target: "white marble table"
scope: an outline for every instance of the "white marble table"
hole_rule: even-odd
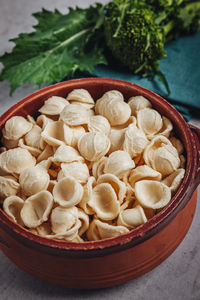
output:
[[[155,269],[147,274],[135,280],[119,286],[102,290],[86,291],[78,291],[52,286],[28,275],[19,269],[0,252],[0,300],[24,299],[28,300],[59,299],[93,299],[97,300],[103,298],[109,300],[113,299],[150,300],[200,300],[200,220],[199,209],[200,193],[199,193],[196,213],[191,228],[182,243],[171,256]],[[13,45],[9,40],[21,32],[30,31],[32,26],[35,22],[31,14],[39,10],[43,7],[50,9],[58,8],[63,12],[67,12],[67,7],[78,5],[83,7],[87,7],[89,3],[93,3],[96,1],[78,1],[58,0],[57,3],[53,0],[14,0],[0,0],[0,54],[10,50]],[[17,89],[12,97],[9,96],[9,86],[8,82],[0,82],[0,115],[19,100],[37,89],[34,85],[25,85]],[[195,125],[200,127],[200,119],[190,121]],[[98,1],[104,3],[107,1]]]

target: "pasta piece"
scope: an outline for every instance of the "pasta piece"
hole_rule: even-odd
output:
[[[163,125],[161,129],[158,134],[160,134],[168,138],[169,138],[171,132],[173,128],[172,122],[169,119],[164,116],[162,117]]]
[[[137,116],[137,112],[140,110],[141,110],[145,108],[151,108],[152,106],[151,102],[144,97],[142,96],[134,96],[130,98],[129,97],[128,103],[131,109],[131,113],[133,116]]]
[[[22,220],[27,227],[31,228],[35,228],[42,224],[43,223],[48,220],[49,215],[53,206],[53,198],[50,192],[46,191],[42,191],[30,197],[25,200],[24,205],[21,211],[21,216]]]
[[[46,170],[42,167],[37,165],[38,166],[35,166],[27,168],[21,172],[19,179],[19,182],[23,192],[26,196],[30,196],[35,194],[43,190],[46,190],[49,184],[50,178],[50,177]]]
[[[122,234],[128,233],[129,231],[126,227],[122,226],[114,226],[107,223],[103,222],[99,220],[94,220],[91,224],[88,232],[87,235],[88,236],[90,240],[94,240],[105,239],[114,237],[118,236]],[[91,229],[92,227],[92,231]]]
[[[17,147],[20,140],[20,139],[13,140],[11,139],[7,139],[4,137],[2,137],[2,144],[8,149],[12,149]]]
[[[52,234],[46,236],[47,238],[60,239],[70,241],[72,241],[77,238],[78,234],[78,231],[81,226],[81,222],[82,221],[78,220],[77,221],[74,225],[73,227],[66,231],[62,233]]]
[[[3,203],[3,208],[7,215],[11,217],[14,221],[20,225],[24,226],[24,224],[20,214],[22,209],[24,205],[24,201],[20,198],[17,196],[13,195],[6,198]]]
[[[143,130],[145,134],[150,136],[154,135],[160,131],[163,125],[163,122],[161,116],[156,110],[149,108],[145,108],[143,109],[138,111],[137,116],[137,121],[139,129]]]
[[[107,153],[110,147],[110,141],[107,136],[103,133],[99,132],[88,132],[90,133],[86,133],[80,137],[78,144],[78,148],[82,156],[86,159],[90,161],[97,161]]]
[[[118,150],[123,150],[123,145],[125,137],[126,128],[122,129],[117,129],[111,128],[110,135],[109,133],[110,144],[111,142],[110,148],[108,154],[109,152],[109,154]]]
[[[75,89],[71,91],[68,95],[66,99],[71,102],[72,101],[82,102],[83,103],[94,104],[94,101],[90,94],[87,90],[83,89]]]
[[[73,126],[75,127],[70,127],[71,133],[71,138],[70,143],[69,145],[75,148],[77,148],[78,144],[78,142],[81,136],[85,134],[85,128],[82,126]]]
[[[54,186],[53,191],[54,201],[60,205],[64,207],[71,207],[78,204],[80,202],[83,195],[83,188],[81,184],[74,178],[70,176],[69,176],[62,179]]]
[[[126,186],[124,182],[120,180],[119,179],[118,177],[112,174],[104,174],[100,176],[99,177],[97,181],[97,185],[103,183],[109,183],[113,188],[116,194],[117,198],[118,199],[120,204],[122,203],[125,197],[126,193]]]
[[[89,202],[92,198],[92,191],[96,184],[96,182],[95,178],[92,176],[88,178],[88,182],[84,185],[83,196],[79,204],[79,206],[83,209],[85,213],[89,215],[92,215],[96,212],[91,208],[93,207],[90,207]]]
[[[154,181],[150,180],[142,180],[135,183],[135,195],[141,206],[149,208],[158,209],[162,208],[168,204],[171,199],[171,193],[170,188],[161,182]]]
[[[121,178],[125,172],[129,171],[135,167],[135,163],[134,162],[131,158],[129,154],[127,152],[118,150],[110,154],[105,164],[104,173],[110,173],[115,175]]]
[[[0,176],[0,203],[6,198],[10,196],[14,196],[15,195],[19,192],[20,186],[15,177],[11,176]]]
[[[43,106],[39,109],[39,112],[46,115],[59,115],[66,105],[69,105],[69,103],[65,98],[57,96],[52,96],[45,101]]]
[[[37,233],[38,234],[42,236],[46,236],[52,233],[51,226],[49,221],[45,222],[40,225],[36,228],[35,229]]]
[[[163,145],[163,146],[155,150],[154,153],[152,163],[152,167],[159,172],[164,176],[166,176],[172,173],[179,168],[180,165],[180,161],[176,148],[175,148],[171,145]]]
[[[125,137],[123,145],[123,150],[129,153],[131,157],[132,158],[136,157],[143,152],[148,143],[148,141],[143,131],[139,129],[133,124],[129,125],[125,132]]]
[[[92,168],[92,175],[97,179],[100,175],[104,174],[104,169],[107,158],[107,157],[104,156],[102,157],[98,160],[93,163]]]
[[[87,230],[89,226],[89,218],[88,216],[82,209],[78,208],[78,217],[81,222],[81,227],[79,229],[79,236],[82,236]]]
[[[44,160],[46,160],[50,157],[52,157],[54,153],[53,148],[53,147],[47,144],[43,150],[39,155],[37,158],[37,163],[39,163]]]
[[[155,180],[160,181],[162,177],[161,173],[160,173],[146,165],[141,165],[143,166],[139,166],[132,170],[131,171],[130,175],[129,180],[131,186],[134,187],[134,186],[137,181],[144,180]]]
[[[102,183],[97,185],[93,188],[92,194],[92,198],[91,198],[88,203],[93,209],[96,213],[99,218],[103,220],[111,220],[117,217],[119,213],[120,205],[119,200],[118,202],[117,197],[115,191],[110,184],[106,183]]]
[[[143,208],[139,205],[138,205],[135,207],[130,209],[126,209],[120,212],[117,222],[118,225],[124,226],[130,229],[134,228],[147,222],[147,219]]]
[[[88,124],[88,130],[91,132],[101,132],[108,136],[110,132],[110,125],[107,119],[104,117],[100,115],[95,115],[91,117],[90,118]]]
[[[28,132],[31,130],[33,125],[29,122],[23,117],[19,116],[13,116],[6,122],[4,128],[2,129],[3,137],[8,140],[18,140]]]
[[[74,104],[67,105],[62,111],[60,115],[60,120],[61,120],[66,124],[72,126],[74,126],[86,124],[89,122],[89,118],[95,113],[92,110],[88,109],[81,105],[73,103]]]
[[[70,146],[62,145],[60,146],[59,146],[53,156],[52,161],[55,163],[63,163],[80,162],[84,162],[84,158],[80,155],[78,151],[72,147]]]
[[[36,125],[36,121],[35,120],[31,115],[27,115],[26,117],[27,121],[29,121],[31,124]]]
[[[72,133],[69,127],[61,121],[57,121],[55,122],[48,122],[46,126],[42,132],[41,135],[44,141],[48,144],[52,146],[59,146],[65,144],[69,144],[71,143]]]
[[[41,134],[42,130],[38,125],[34,125],[32,129],[26,134],[24,138],[26,145],[30,146],[31,147],[40,149],[41,147]]]
[[[78,235],[72,240],[71,239],[72,242],[81,243],[85,241]]]
[[[50,118],[46,117],[48,116],[43,115],[39,115],[37,119],[36,120],[36,124],[42,128],[43,131],[48,123],[53,123],[54,121]]]
[[[51,224],[52,229],[53,233],[60,234],[64,233],[71,229],[77,222],[78,218],[78,211],[77,207],[74,206],[69,208],[58,206],[52,210],[50,218]]]
[[[163,180],[162,179],[162,183],[166,184],[170,189],[173,194],[177,191],[185,174],[185,170],[180,168],[181,169],[178,169],[170,175]]]
[[[65,177],[70,176],[74,177],[79,183],[84,184],[86,183],[90,175],[89,172],[87,165],[81,162],[72,162],[70,163],[62,163],[61,166],[61,170],[58,174],[57,180],[59,181]]]
[[[145,162],[148,166],[153,167],[154,154],[156,150],[160,148],[160,147],[164,147],[166,145],[170,145],[168,146],[173,147],[170,141],[165,137],[161,135],[156,135],[147,146],[144,151],[143,157]]]
[[[7,151],[0,154],[0,170],[1,170],[8,173],[13,173],[20,174],[23,170],[27,168],[35,165],[36,161],[34,157],[30,154],[28,150],[18,147],[18,148],[11,149]]]
[[[95,111],[97,115],[101,113],[99,113],[99,108],[101,109],[102,102],[103,103],[109,102],[116,101],[124,102],[124,98],[121,92],[120,92],[116,90],[111,90],[104,93],[102,97],[96,101],[95,110]]]
[[[121,102],[121,97],[117,97],[110,93],[114,92],[112,91],[104,94],[96,103],[96,112],[101,115],[108,119],[108,120],[112,126],[120,125],[126,123],[129,118],[131,114],[131,110],[129,106],[126,102],[122,101]]]
[[[180,155],[184,152],[184,148],[182,142],[178,139],[173,136],[173,137],[170,138],[170,141],[172,144],[176,149],[179,155]]]

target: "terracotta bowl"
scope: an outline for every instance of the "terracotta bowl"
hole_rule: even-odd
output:
[[[197,196],[196,189],[200,179],[200,130],[191,125],[187,124],[174,107],[158,95],[146,89],[131,83],[123,81],[103,78],[89,78],[69,81],[50,86],[32,94],[19,102],[0,117],[0,128],[11,116],[18,115],[26,116],[28,113],[34,116],[45,100],[52,95],[65,96],[72,90],[76,88],[83,88],[88,90],[96,100],[106,91],[116,89],[122,92],[126,99],[135,95],[142,95],[152,101],[153,107],[172,121],[177,135],[182,141],[185,147],[187,158],[186,174],[182,183],[176,194],[165,208],[146,223],[127,233],[117,237],[104,240],[81,243],[75,243],[44,238],[32,233],[18,225],[0,209],[0,248],[9,259],[22,269],[30,274],[43,280],[54,284],[72,288],[80,288],[84,289],[108,287],[119,284],[135,278],[151,270],[163,261],[173,252],[183,239],[191,224],[195,211]]]

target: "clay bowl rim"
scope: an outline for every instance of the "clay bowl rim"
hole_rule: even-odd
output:
[[[141,225],[125,234],[112,238],[96,241],[88,241],[80,243],[46,238],[31,232],[27,229],[17,224],[0,208],[0,222],[1,222],[12,231],[25,238],[42,245],[65,250],[99,250],[115,246],[128,244],[130,242],[139,239],[138,243],[151,236],[151,232],[156,228],[158,233],[161,230],[167,220],[177,210],[188,191],[188,186],[191,186],[191,178],[195,179],[194,164],[195,157],[191,160],[192,155],[187,154],[187,162],[185,175],[182,183],[178,190],[166,207],[165,207],[157,214],[147,222],[145,224]],[[188,151],[192,153],[192,134],[188,124],[187,123],[176,109],[163,98],[157,94],[147,89],[133,83],[121,80],[108,78],[84,78],[80,79],[76,79],[62,82],[41,89],[27,96],[8,109],[0,118],[0,122],[1,126],[11,117],[20,106],[27,102],[31,102],[43,95],[43,97],[51,91],[55,92],[63,87],[80,88],[87,88],[86,85],[92,82],[92,85],[105,84],[110,85],[110,89],[115,89],[111,86],[116,86],[121,87],[125,86],[136,91],[138,95],[140,94],[151,100],[153,99],[153,107],[155,103],[166,108],[166,111],[170,110],[172,114],[176,117],[180,127],[184,130],[187,142],[183,145],[189,147]]]

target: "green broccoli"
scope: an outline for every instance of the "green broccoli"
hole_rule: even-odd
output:
[[[143,75],[149,75],[157,68],[159,60],[166,56],[164,49],[164,45],[165,39],[162,30],[154,21],[156,16],[153,11],[147,8],[136,8],[130,11],[126,11],[120,29],[119,26],[117,12],[116,10],[112,10],[112,5],[108,5],[104,25],[104,31],[107,45],[116,59],[118,59],[124,65],[128,66],[130,70],[136,73],[143,73]]]
[[[159,60],[167,56],[164,47],[167,42],[177,38],[183,34],[188,34],[196,32],[200,27],[200,1],[172,0],[137,0],[114,0],[105,6],[104,35],[105,33],[106,42],[113,55],[121,64],[126,66],[133,72],[140,75],[153,77],[157,74],[166,86],[168,88],[167,83],[163,75],[159,70]]]

